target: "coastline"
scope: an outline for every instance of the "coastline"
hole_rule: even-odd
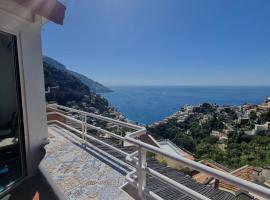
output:
[[[114,92],[101,94],[104,97],[108,100],[110,105],[114,107],[130,120],[141,124],[150,125],[164,119],[180,110],[185,104],[196,105],[206,102],[213,103],[220,105],[228,105],[232,106],[234,105],[238,106],[246,103],[257,104],[261,103],[264,98],[270,95],[270,86],[210,86],[212,87],[204,86],[118,86],[110,87]]]

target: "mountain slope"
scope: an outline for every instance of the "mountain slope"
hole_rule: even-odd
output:
[[[101,114],[104,116],[120,120],[124,120],[124,116],[114,108],[109,105],[107,100],[98,94],[89,89],[88,87],[77,78],[69,72],[65,70],[60,69],[56,67],[51,63],[44,62],[44,68],[45,88],[58,86],[58,89],[52,89],[50,93],[46,94],[46,98],[47,102],[57,102],[58,104],[93,113]]]
[[[82,82],[86,85],[92,90],[95,92],[100,93],[112,92],[113,91],[108,88],[97,82],[92,80],[85,76],[76,72],[72,71],[69,70],[70,73],[76,77]]]
[[[50,93],[46,95],[47,101],[55,101],[62,105],[71,107],[75,106],[88,111],[97,111],[98,113],[102,113],[109,110],[109,108],[107,100],[89,90],[90,89],[79,80],[68,72],[66,71],[60,70],[51,65],[44,63],[45,88],[57,86],[60,88],[56,89],[53,89]],[[92,109],[95,108],[95,110]]]
[[[47,63],[46,64],[59,70],[61,70],[71,74],[77,78],[83,83],[87,86],[88,86],[91,91],[98,93],[102,93],[111,92],[111,90],[103,85],[83,75],[73,71],[67,69],[66,66],[59,62],[54,59],[47,56],[43,56],[43,63]]]

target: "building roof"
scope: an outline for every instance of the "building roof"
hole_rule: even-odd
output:
[[[238,169],[231,173],[233,175],[237,177],[248,181],[252,181],[252,179],[253,167],[251,166],[245,166],[243,167]],[[219,186],[219,188],[222,188],[226,190],[233,191],[231,192],[236,192],[240,190],[240,188],[238,188],[238,187],[222,181],[220,181]]]
[[[199,183],[206,184],[208,184],[212,179],[213,181],[213,177],[209,175],[203,173],[199,173],[197,174],[192,177],[193,179],[194,180]]]
[[[208,184],[212,179],[213,181],[213,177],[210,175],[209,175],[201,172],[197,174],[192,177],[196,182],[204,184]],[[229,172],[230,170],[223,166],[210,160],[203,160],[199,162],[201,163],[208,166],[209,167],[225,172]]]
[[[56,0],[12,0],[15,2],[28,9],[29,9],[36,14],[37,14],[55,23],[59,24],[63,24],[65,13],[66,7],[61,3]]]
[[[169,140],[162,140],[158,142],[160,148],[168,153],[172,154],[176,156],[180,156],[179,155],[183,157],[188,158],[192,160],[194,159],[193,156],[188,153],[177,146],[172,142]]]
[[[215,199],[215,200],[219,199],[226,200],[237,200],[238,198],[228,192],[220,190],[211,186],[198,183],[193,180],[190,176],[183,173],[178,170],[168,167],[167,166],[160,163],[152,158],[148,158],[147,163],[147,165],[151,168],[181,184],[211,199]],[[164,199],[168,199],[172,200],[176,199],[187,200],[193,200],[194,198],[189,197],[173,187],[160,181],[157,178],[150,176],[147,177],[146,185],[147,189],[148,189],[159,195]],[[147,200],[150,199],[151,198],[147,198]]]
[[[148,134],[144,134],[140,136],[139,135],[139,139],[144,142],[153,146],[158,147],[159,147],[159,146],[158,142],[150,135]]]

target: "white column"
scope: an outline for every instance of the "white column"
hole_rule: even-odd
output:
[[[138,155],[139,153],[138,168],[137,170],[138,174],[138,194],[140,199],[144,199],[143,191],[146,185],[146,174],[145,170],[146,164],[146,150],[142,148],[139,145],[139,150]]]

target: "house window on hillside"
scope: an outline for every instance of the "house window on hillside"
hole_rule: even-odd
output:
[[[16,36],[0,31],[0,196],[6,189],[17,181],[24,177],[25,173],[24,147],[22,117],[20,86],[19,76],[18,59],[16,40]]]

